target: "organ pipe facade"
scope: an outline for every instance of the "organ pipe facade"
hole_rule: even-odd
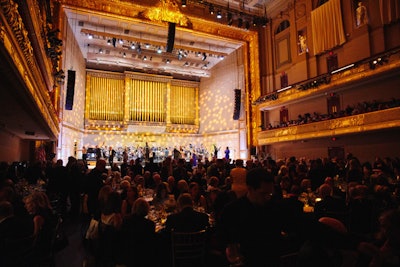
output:
[[[128,72],[122,73],[116,73],[88,70],[86,81],[86,98],[85,127],[88,129],[96,129],[103,130],[113,128],[123,129],[128,125],[140,124],[144,126],[151,125],[167,126],[174,131],[184,128],[186,133],[191,128],[190,132],[197,131],[199,124],[199,96],[198,82],[174,80],[172,78],[163,76]]]

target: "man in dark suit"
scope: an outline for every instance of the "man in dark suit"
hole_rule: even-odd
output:
[[[110,167],[112,167],[115,155],[116,155],[116,152],[110,145],[109,150],[109,155],[108,159]]]
[[[99,209],[98,196],[99,192],[102,187],[103,187],[104,183],[102,176],[103,173],[107,173],[106,165],[106,161],[103,159],[98,159],[95,168],[90,171],[86,176],[85,186],[84,187],[84,191],[87,196],[87,203],[89,214],[93,215],[99,212],[98,207]]]
[[[178,204],[179,212],[174,214],[168,215],[166,223],[166,231],[168,232],[172,230],[179,232],[192,232],[199,231],[205,229],[209,227],[209,219],[207,214],[196,211],[193,208],[193,202],[190,193],[184,193],[178,197]]]

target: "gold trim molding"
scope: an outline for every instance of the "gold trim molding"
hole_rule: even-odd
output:
[[[19,73],[19,78],[24,82],[26,93],[30,95],[34,101],[44,120],[47,124],[51,132],[50,138],[53,139],[57,138],[59,132],[58,117],[47,90],[46,84],[43,78],[47,73],[41,72],[34,57],[32,43],[22,18],[18,11],[18,4],[11,0],[0,0],[0,5],[1,11],[0,16],[1,34],[1,40],[13,63],[13,64]]]

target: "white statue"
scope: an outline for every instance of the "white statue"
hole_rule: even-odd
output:
[[[302,35],[300,35],[298,36],[299,40],[300,48],[300,53],[308,52],[308,48],[306,42],[306,37]]]
[[[358,3],[358,7],[356,9],[356,23],[357,27],[368,23],[368,19],[367,8],[363,5],[361,1],[359,2]]]

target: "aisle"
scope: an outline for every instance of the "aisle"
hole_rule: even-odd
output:
[[[64,228],[69,240],[69,245],[64,249],[55,254],[55,267],[80,267],[84,266],[84,263],[87,257],[85,248],[82,241],[82,219],[80,218],[70,219],[72,218],[66,218],[64,222]]]

